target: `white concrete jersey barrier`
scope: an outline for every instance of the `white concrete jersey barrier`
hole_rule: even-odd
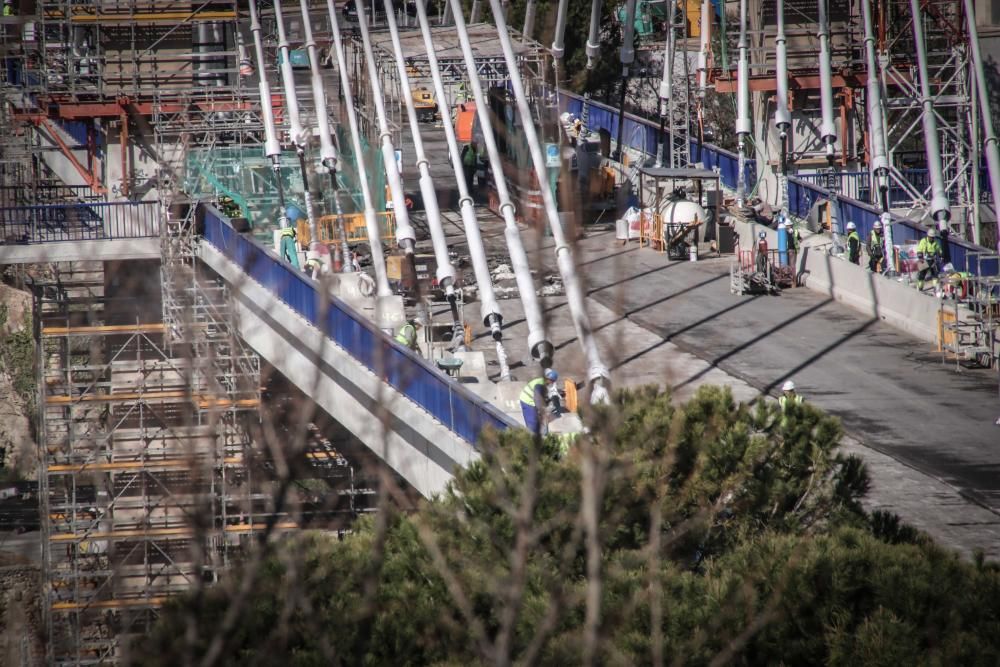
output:
[[[828,239],[823,236],[816,236],[804,240],[797,256],[797,273],[801,285],[829,296],[857,310],[929,343],[937,344],[940,303],[938,299],[892,279],[869,272],[864,265],[855,265],[843,258],[832,256],[820,244],[827,245]],[[777,248],[777,232],[762,225],[737,221],[736,226],[743,248],[751,248],[761,231],[766,232],[769,248]]]

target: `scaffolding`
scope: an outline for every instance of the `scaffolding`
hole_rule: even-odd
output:
[[[256,414],[259,398],[253,360],[231,344],[230,331],[215,318],[200,317],[198,356],[178,355],[171,349],[171,329],[151,304],[117,297],[110,277],[97,267],[63,266],[53,282],[34,284],[38,360],[40,469],[39,480],[43,543],[44,605],[50,664],[104,664],[121,659],[128,638],[146,633],[166,599],[213,579],[228,564],[241,536],[256,529],[247,461],[250,444],[245,422]]]
[[[929,212],[931,182],[927,179],[915,179],[902,173],[911,162],[921,163],[925,156],[921,117],[922,95],[917,71],[913,27],[915,19],[922,22],[925,34],[931,96],[937,123],[946,193],[951,204],[953,229],[964,238],[972,238],[970,230],[979,216],[979,156],[978,147],[979,120],[970,95],[971,69],[962,3],[954,0],[929,0],[923,3],[921,16],[914,17],[906,0],[883,0],[878,7],[878,50],[882,60],[882,84],[886,92],[887,138],[893,184],[909,196],[911,212],[922,217]]]

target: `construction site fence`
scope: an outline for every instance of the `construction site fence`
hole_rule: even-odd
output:
[[[89,203],[22,206],[0,208],[0,244],[30,244],[67,241],[127,239],[159,236],[160,205],[158,201]]]
[[[465,441],[474,444],[485,427],[504,429],[514,425],[510,418],[459,384],[449,379],[423,359],[401,346],[367,319],[336,298],[324,295],[319,284],[277,257],[272,251],[235,231],[225,218],[213,208],[205,206],[204,239],[241,268],[250,277],[322,332],[358,362],[429,413]]]
[[[858,234],[867,239],[875,221],[880,218],[880,211],[876,206],[808,181],[803,177],[788,176],[789,212],[798,218],[807,219],[814,205],[826,201],[831,202],[836,210],[836,218],[843,226],[849,221],[856,223]],[[997,257],[987,257],[995,252],[959,238],[947,237],[942,243],[946,262],[951,262],[956,269],[983,276],[1000,275]],[[621,113],[612,107],[560,90],[560,105],[562,110],[587,118],[587,130],[592,131],[606,130],[616,137]],[[739,170],[738,155],[713,145],[691,141],[692,162],[702,162],[705,168],[718,171],[724,186],[736,190]],[[660,140],[659,123],[626,112],[623,143],[649,157],[656,156]],[[891,218],[894,245],[903,245],[917,242],[925,235],[926,227],[916,222],[894,215]],[[754,184],[757,178],[756,163],[746,159],[744,175],[746,184]],[[841,179],[836,182],[841,187],[850,182]]]
[[[560,90],[559,95],[561,110],[583,118],[586,106],[587,128],[590,132],[607,131],[611,137],[617,137],[621,113],[613,107]],[[690,153],[692,161],[704,163],[706,169],[718,170],[722,181],[730,188],[736,188],[739,171],[739,159],[737,155],[711,144],[701,144],[695,141],[690,141]],[[626,112],[622,136],[622,141],[625,146],[641,153],[648,157],[656,156],[660,140],[659,127],[657,123],[633,114]],[[749,189],[757,180],[756,162],[751,159],[746,159],[744,165],[744,179]]]
[[[340,242],[341,238],[338,220],[343,220],[346,239],[349,244],[369,242],[369,238],[365,216],[363,212],[321,216],[317,221],[317,232],[321,243],[328,244]],[[394,242],[396,226],[394,212],[376,212],[376,221],[379,227],[381,241]],[[308,221],[299,219],[296,232],[301,244],[308,244],[312,241]]]

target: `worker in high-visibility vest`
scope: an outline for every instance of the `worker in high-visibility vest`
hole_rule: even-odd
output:
[[[922,291],[926,278],[931,277],[932,285],[936,285],[939,269],[939,263],[943,255],[943,250],[935,228],[931,227],[924,238],[920,241],[917,247],[917,257],[924,267],[919,269],[917,279],[917,288]]]
[[[779,405],[784,412],[787,408],[793,405],[799,406],[803,404],[804,400],[802,396],[796,393],[796,388],[795,383],[791,380],[787,380],[782,387],[782,395],[779,399]]]
[[[411,320],[403,325],[396,334],[395,341],[413,351],[419,353],[419,349],[417,341],[417,326],[419,322],[415,320]]]
[[[857,230],[854,222],[847,222],[848,259],[852,264],[860,265],[862,242]]]
[[[280,245],[280,257],[288,262],[297,269],[300,268],[296,238],[296,229],[292,226],[281,228]]]
[[[325,266],[316,253],[309,251],[304,268],[305,273],[315,280],[319,278]]]
[[[882,225],[880,221],[876,220],[873,225],[868,244],[869,266],[869,270],[876,273],[880,272],[882,261],[884,257],[884,238],[882,234]]]
[[[12,0],[4,0],[3,5],[3,16],[16,16],[16,10],[14,9]]]
[[[545,370],[543,376],[530,381],[525,385],[520,394],[520,403],[526,427],[534,434],[547,435],[547,412],[542,412],[548,403],[550,389],[558,379],[558,373],[550,368]]]

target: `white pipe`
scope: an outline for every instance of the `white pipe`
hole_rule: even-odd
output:
[[[327,109],[325,90],[320,69],[320,63],[317,46],[313,36],[311,20],[309,13],[309,0],[300,0],[301,11],[304,25],[305,46],[307,51],[310,64],[312,91],[315,108],[320,141],[320,155],[322,163],[331,170],[335,168],[337,156],[332,140]]]
[[[290,130],[290,139],[296,146],[303,145],[306,140],[306,135],[301,123],[299,106],[295,89],[294,75],[290,60],[290,49],[283,21],[281,6],[281,0],[275,0],[274,4],[275,18],[277,24],[279,57],[281,61],[280,69],[286,98],[285,102]]]
[[[950,206],[945,190],[936,120],[930,88],[920,0],[910,0],[913,23],[914,36],[917,55],[923,113],[923,126],[932,196],[930,205],[932,217],[942,230],[947,229],[950,216]]]
[[[832,70],[830,46],[830,31],[827,13],[827,0],[818,0],[819,19],[817,36],[820,44],[820,55],[821,103],[822,119],[820,131],[821,139],[826,143],[826,154],[828,162],[832,165],[834,157],[837,134],[833,108]]]
[[[251,31],[253,35],[259,80],[258,85],[261,102],[265,136],[264,151],[266,156],[273,159],[280,158],[281,148],[277,135],[271,98],[271,92],[266,72],[266,63],[263,50],[260,24],[255,0],[249,0],[251,19]]]
[[[627,77],[629,73],[629,67],[634,61],[635,56],[634,43],[635,14],[636,8],[636,0],[627,0],[626,5],[625,24],[623,27],[623,39],[620,51],[620,61],[623,67],[623,76]]]
[[[346,59],[344,53],[338,16],[333,0],[327,0],[327,6],[334,43],[334,47],[348,121],[359,182],[361,187],[366,225],[376,278],[377,296],[382,297],[392,296],[392,291],[389,285],[381,242],[381,232],[377,219],[364,159],[364,154]],[[343,258],[346,263],[350,258]]]
[[[888,210],[888,182],[889,164],[887,156],[887,141],[882,106],[880,77],[876,55],[874,27],[871,8],[871,0],[861,0],[863,12],[865,51],[867,74],[867,110],[871,156],[869,164],[873,179],[877,181],[880,192],[880,203],[882,207],[884,254],[885,261],[889,262],[893,256],[893,245],[891,225],[891,215]]]
[[[876,57],[874,28],[871,9],[871,0],[862,0],[862,4],[864,19],[866,65],[868,78],[867,83],[867,112],[870,124],[870,136],[872,157],[870,166],[873,171],[884,178],[888,171],[887,145],[885,128],[883,119],[880,80],[878,72],[878,61]]]
[[[501,379],[509,380],[510,372],[502,342],[502,314],[497,301],[473,200],[469,192],[454,127],[449,118],[445,118],[443,124],[450,158],[459,194],[459,206],[474,273],[479,290],[480,314],[483,324],[490,328],[492,336],[496,342]],[[436,98],[442,106],[447,98],[440,72],[425,6],[424,0],[419,0],[417,4],[418,20],[426,51]]]
[[[528,348],[533,357],[544,365],[550,362],[554,349],[546,334],[529,262],[521,240],[514,209],[507,186],[500,154],[495,140],[489,104],[481,86],[460,0],[449,0],[467,70],[469,74],[469,84],[475,100],[477,114],[497,190],[501,214],[505,222],[505,237],[528,329]]]
[[[551,48],[551,53],[557,64],[562,60],[564,53],[564,38],[567,20],[568,0],[560,0],[558,7],[556,24],[553,42]]]
[[[555,253],[559,270],[565,284],[568,303],[578,339],[588,362],[588,378],[591,384],[591,403],[603,403],[608,401],[609,372],[601,357],[587,311],[584,291],[576,269],[571,249],[564,232],[552,189],[546,186],[548,178],[546,162],[518,67],[517,59],[505,20],[500,12],[500,0],[490,0],[504,57],[526,140],[539,184],[544,206],[555,244]]]
[[[395,151],[387,118],[382,86],[376,64],[364,7],[364,0],[355,0],[370,85],[372,90],[379,130],[383,161],[393,205],[393,210],[396,221],[396,241],[408,254],[412,254],[415,241],[415,233],[410,221],[405,202],[405,196],[402,180],[395,158]]]
[[[587,68],[592,69],[594,65],[594,58],[600,54],[600,45],[598,41],[599,35],[600,20],[602,11],[602,0],[592,0],[590,23],[588,37],[586,45]]]
[[[774,118],[776,126],[784,139],[790,126],[791,118],[788,106],[788,84],[786,39],[784,17],[784,0],[776,0],[777,24],[777,33],[775,41],[776,53],[776,108]]]
[[[331,194],[338,222],[338,228],[341,238],[342,271],[352,272],[352,263],[349,258],[349,247],[343,220],[343,213],[340,203],[336,178],[337,160],[336,148],[333,144],[328,115],[325,88],[320,70],[320,61],[317,46],[313,35],[308,0],[299,0],[304,25],[305,43],[310,64],[312,91],[320,139],[320,155],[322,164],[328,169],[333,186]],[[319,239],[314,237],[312,243],[319,243]]]
[[[438,282],[449,295],[453,294],[456,272],[450,260],[437,197],[422,139],[418,117],[415,107],[395,17],[393,13],[393,0],[384,0],[384,4],[399,78],[416,157],[416,164],[419,174],[419,186],[423,200],[437,266],[436,275]]]
[[[737,189],[737,206],[742,207],[746,196],[745,165],[746,141],[751,132],[751,125],[749,107],[749,71],[747,29],[747,0],[740,0],[740,14],[738,78],[736,129],[739,151]]]
[[[664,53],[662,76],[658,91],[660,99],[660,116],[668,116],[669,105],[672,95],[673,69],[674,28],[676,5],[670,1],[668,10],[667,31]]]
[[[710,46],[710,37],[713,14],[711,0],[703,0],[701,12],[700,38],[699,50],[697,62],[698,80],[698,93],[699,97],[705,97],[707,84],[708,55]]]
[[[281,72],[289,118],[291,138],[295,145],[300,167],[303,183],[303,194],[306,210],[306,215],[310,232],[310,245],[318,244],[318,231],[314,206],[311,193],[305,153],[309,137],[301,122],[294,77],[290,61],[290,49],[284,25],[281,6],[281,0],[275,0],[274,9],[279,41],[278,47],[281,59]]]
[[[534,29],[537,0],[528,0],[525,11],[525,15],[522,33],[522,38],[526,41],[531,39]]]
[[[984,70],[973,4],[970,0],[965,0],[965,11],[968,23],[969,37],[975,74],[984,135],[984,147],[986,155],[988,171],[995,211],[1000,212],[1000,152],[992,120],[987,86]],[[980,244],[979,231],[977,226],[975,242]],[[978,165],[974,165],[974,169],[978,170]],[[1000,250],[1000,242],[997,249]]]
[[[265,131],[264,153],[271,160],[279,202],[279,209],[278,222],[281,229],[289,227],[286,211],[281,172],[281,147],[277,135],[271,96],[271,91],[267,77],[267,72],[256,0],[249,0],[249,4],[251,16],[251,30],[254,40],[255,52],[258,68],[258,86]],[[280,253],[280,243],[275,249]]]

